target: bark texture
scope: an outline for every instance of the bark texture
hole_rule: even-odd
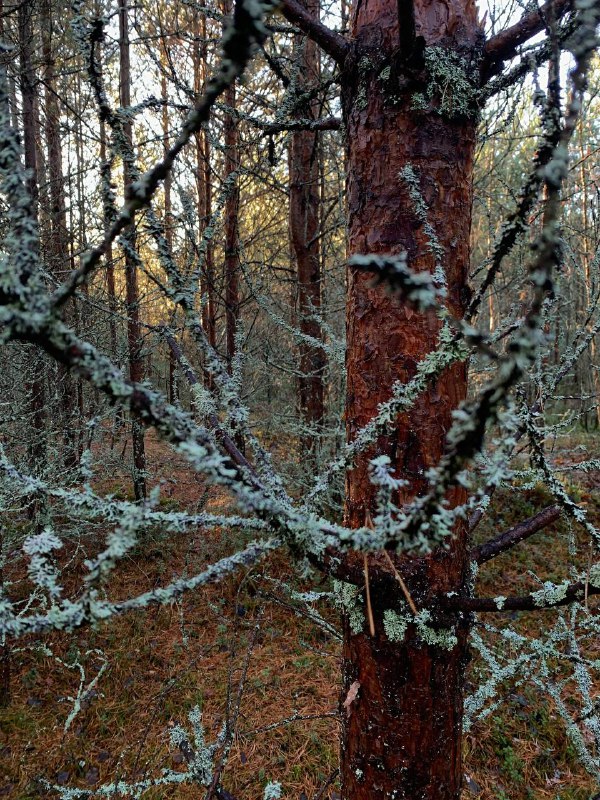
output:
[[[398,29],[398,3],[387,0],[356,4],[353,20],[353,43],[344,65],[343,96],[348,138],[348,175],[347,186],[350,254],[396,254],[406,251],[411,269],[435,271],[436,261],[423,217],[416,208],[415,190],[427,208],[427,222],[435,231],[448,288],[448,305],[454,315],[462,315],[467,295],[475,120],[470,116],[450,117],[440,109],[441,98],[434,98],[425,111],[413,111],[413,95],[421,89],[406,77],[408,54],[398,55],[398,41],[405,41]],[[430,624],[434,630],[444,629],[457,637],[457,644],[448,648],[428,643],[411,623],[402,641],[390,641],[383,628],[383,611],[402,608],[404,594],[378,590],[377,575],[383,567],[381,558],[369,557],[374,580],[371,595],[376,635],[354,634],[346,621],[343,702],[353,684],[359,683],[357,698],[344,710],[344,731],[341,757],[343,796],[349,800],[388,798],[419,800],[457,800],[460,794],[462,697],[466,651],[466,621],[451,615],[434,617]],[[435,348],[441,324],[435,314],[416,314],[388,295],[383,287],[373,288],[370,277],[349,269],[347,312],[347,434],[349,441],[376,413],[379,403],[389,398],[394,381],[410,381],[421,358]],[[409,482],[396,501],[401,504],[426,490],[425,472],[440,460],[452,413],[466,393],[466,366],[461,364],[448,369],[408,413],[399,416],[391,432],[358,458],[346,479],[346,522],[355,528],[365,523],[366,513],[374,511],[375,489],[369,481],[369,462],[375,455],[388,454],[395,476]],[[399,556],[394,559],[418,610],[436,607],[436,597],[448,591],[463,591],[468,563],[466,528],[459,528],[449,547],[421,557]],[[414,32],[428,47],[437,46],[470,60],[480,38],[473,0],[455,0],[451,3],[418,1],[414,8]],[[465,499],[462,490],[453,489],[447,497],[453,505]],[[412,67],[427,81],[423,62]],[[405,8],[401,19],[412,18]],[[417,181],[406,181],[411,171]]]

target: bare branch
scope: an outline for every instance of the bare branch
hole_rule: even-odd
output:
[[[510,70],[501,74],[494,80],[489,82],[481,91],[482,103],[502,91],[511,87],[550,58],[553,48],[553,42],[547,39],[527,52],[526,56],[520,59],[516,66]],[[575,19],[571,18],[561,26],[557,26],[553,39],[562,44],[573,34],[577,27]],[[500,64],[498,68],[487,74],[488,79],[500,71]]]
[[[339,130],[343,122],[337,117],[331,116],[315,120],[307,119],[288,120],[280,123],[271,123],[265,122],[261,126],[265,133],[270,135],[282,132],[293,131],[320,131]]]
[[[555,521],[560,517],[561,511],[559,506],[553,505],[502,533],[496,537],[472,549],[470,554],[471,560],[481,564],[493,558],[546,527]]]
[[[288,21],[299,28],[337,62],[341,67],[349,50],[349,43],[344,37],[332,30],[310,15],[298,0],[284,0],[279,8]]]
[[[572,9],[572,0],[550,0],[544,6],[524,15],[518,23],[505,29],[487,41],[485,46],[482,67],[483,83],[501,69],[503,61],[514,57],[519,46],[538,33],[545,29],[548,15],[552,14],[554,20],[557,21]]]
[[[579,602],[590,596],[600,594],[600,587],[580,581],[575,583],[558,587],[561,591],[554,600],[550,595],[547,599],[540,598],[544,590],[526,595],[496,598],[468,597],[449,597],[442,599],[443,608],[455,611],[472,612],[494,612],[533,611],[546,610],[565,606],[575,602]]]

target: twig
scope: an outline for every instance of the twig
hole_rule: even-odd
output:
[[[417,608],[403,579],[393,562],[388,552],[384,548],[383,552],[405,596],[407,602],[413,614],[417,616],[418,612]]]
[[[561,509],[557,504],[546,508],[537,514],[518,524],[494,538],[472,549],[470,555],[471,560],[481,564],[493,558],[533,535],[558,519],[561,514]]]
[[[339,775],[339,768],[335,768],[323,785],[314,797],[313,800],[322,800],[326,791],[333,783]]]
[[[367,614],[369,623],[370,633],[373,638],[375,635],[375,628],[370,593],[368,563],[368,556],[365,552],[364,557],[364,565],[365,587],[367,607]]]

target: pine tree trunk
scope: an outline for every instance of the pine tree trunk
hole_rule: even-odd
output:
[[[170,133],[168,99],[168,83],[166,73],[167,63],[167,46],[164,36],[161,40],[161,62],[163,71],[161,73],[161,87],[162,97],[165,103],[162,112],[163,140],[163,151],[165,155],[170,146]],[[169,171],[164,181],[164,224],[165,238],[170,258],[174,259],[173,242],[173,221],[171,196],[172,184],[172,176]],[[178,401],[177,378],[177,363],[171,348],[168,348],[168,394],[169,402],[173,404]],[[173,311],[173,325],[175,321],[176,311]]]
[[[135,382],[143,381],[145,372],[142,352],[142,337],[140,319],[140,304],[137,267],[134,255],[136,244],[133,223],[126,231],[125,269],[127,313],[128,318],[127,329],[130,379]],[[120,61],[120,94],[121,106],[125,108],[131,106],[130,89],[130,68],[127,0],[119,0],[119,39]],[[131,425],[132,431],[134,492],[136,500],[140,500],[146,496],[146,487],[145,474],[146,464],[143,426],[134,418]],[[123,159],[125,189],[132,183],[131,169],[126,155]],[[126,120],[123,127],[130,146],[132,147],[132,123]]]
[[[343,96],[348,145],[349,254],[396,254],[406,251],[411,269],[434,271],[435,260],[404,176],[411,168],[443,255],[451,313],[461,316],[467,293],[475,121],[471,116],[452,117],[438,109],[439,98],[423,113],[412,110],[414,88],[397,77],[398,3],[385,0],[359,4],[353,18],[354,45],[344,68]],[[354,684],[356,698],[343,709],[344,724],[341,766],[344,799],[459,800],[461,781],[461,733],[467,621],[447,616],[430,622],[433,629],[443,628],[456,637],[456,644],[444,647],[425,642],[411,623],[401,641],[390,641],[383,628],[384,610],[401,610],[405,598],[380,555],[368,557],[375,636],[370,635],[367,624],[356,634],[345,621],[343,702]],[[407,309],[381,287],[373,288],[371,277],[349,268],[347,312],[347,434],[349,441],[376,413],[378,404],[389,398],[394,381],[411,379],[420,360],[435,347],[441,324],[435,314],[422,315]],[[374,515],[375,490],[369,480],[369,460],[379,454],[389,455],[395,476],[409,482],[395,502],[401,504],[426,490],[425,472],[439,461],[453,410],[466,395],[466,365],[457,365],[447,370],[407,413],[399,416],[391,432],[358,458],[346,481],[346,522],[353,527],[364,525],[367,513]],[[464,590],[468,565],[466,529],[458,527],[448,549],[439,548],[424,557],[396,556],[395,561],[418,610],[433,607],[440,593]],[[471,56],[479,37],[475,5],[469,0],[453,0],[452,4],[417,2],[415,9],[416,32],[426,43]],[[464,500],[463,490],[453,489],[447,494],[451,506]],[[356,575],[357,554],[346,559],[347,573]]]
[[[212,211],[212,187],[210,142],[206,128],[196,134],[196,178],[199,240],[209,224]],[[213,251],[212,243],[208,242],[206,247],[204,267],[202,273],[201,284],[202,306],[202,325],[210,345],[214,348],[216,344],[216,320]],[[194,78],[194,91],[198,96],[203,90],[208,72],[206,45],[207,32],[206,25],[206,17],[194,10],[193,22],[194,36],[193,62]],[[205,371],[205,381],[210,388],[211,383],[209,373]]]
[[[46,256],[52,275],[60,282],[69,272],[69,233],[67,222],[64,179],[62,167],[62,154],[60,134],[60,113],[56,83],[53,34],[54,22],[50,0],[43,0],[40,5],[40,21],[44,70],[45,100],[45,132],[47,148],[47,161],[49,216]],[[75,428],[76,380],[65,367],[58,365],[60,403],[61,407],[65,465],[70,468],[77,464],[81,455],[81,442],[78,443]],[[72,326],[77,316],[76,301],[73,297],[68,303],[64,311],[65,321]]]
[[[239,228],[238,221],[240,196],[239,187],[239,178],[235,176],[233,189],[227,196],[224,212],[225,249],[224,256],[224,290],[226,325],[226,360],[230,373],[235,353],[235,339],[240,310],[239,285],[239,271],[240,267],[239,250]],[[234,82],[225,92],[225,103],[233,112],[226,113],[224,123],[224,181],[228,180],[239,169],[239,145],[238,122],[235,117],[237,101],[236,86]],[[232,14],[233,0],[223,0],[221,6],[225,20]]]
[[[10,641],[5,633],[0,636],[0,709],[6,708],[10,705],[12,696],[11,685],[11,650]],[[0,0],[0,40],[4,41],[6,33],[5,26],[5,12],[3,0]],[[10,63],[11,57],[10,53],[2,52],[0,55],[0,65],[2,69],[8,71],[8,67]],[[0,561],[0,592],[4,592],[4,556]],[[0,528],[0,553],[4,553],[6,545],[2,528]],[[5,110],[3,108],[4,113],[10,115],[10,100],[7,98]]]
[[[34,44],[32,18],[34,11],[34,2],[23,2],[18,8],[19,62],[21,95],[22,99],[22,122],[24,161],[28,174],[27,184],[31,200],[31,212],[37,223],[38,219],[38,166],[36,140],[36,78],[32,60]],[[29,366],[34,377],[25,385],[32,423],[31,438],[29,445],[29,460],[33,474],[40,474],[45,464],[46,456],[46,399],[43,356],[35,352]],[[30,510],[33,516],[38,506],[35,501]]]
[[[304,335],[321,341],[322,331],[317,317],[321,308],[320,201],[319,189],[320,168],[319,150],[319,133],[307,130],[295,132],[291,135],[290,154],[290,204],[289,215],[291,243],[296,262],[297,276],[296,316],[299,330]],[[303,439],[304,450],[312,451],[318,443],[318,436],[324,418],[324,381],[325,355],[322,348],[314,346],[303,338],[299,345],[299,366],[301,375],[298,379],[298,403],[301,420],[308,430]],[[318,48],[312,40],[297,35],[295,45],[298,73],[298,91],[307,90],[319,81],[319,65]],[[298,111],[300,117],[317,120],[319,113],[318,103],[314,99],[302,104]],[[311,15],[318,19],[320,6],[319,0],[310,0],[304,4]]]
[[[117,319],[117,297],[116,290],[112,243],[107,247],[106,258],[106,282],[109,316],[108,322],[109,326],[110,356],[115,362],[119,363],[119,354],[116,319]],[[110,180],[110,177],[107,164],[107,148],[106,125],[105,121],[101,118],[99,127],[100,137],[100,160],[102,168],[105,172],[102,177],[103,180]],[[106,233],[110,227],[111,221],[105,208],[104,229]]]
[[[236,353],[236,338],[237,328],[240,317],[240,291],[239,287],[240,267],[239,238],[239,209],[240,199],[239,176],[233,178],[234,186],[226,200],[224,212],[225,242],[224,262],[226,331],[226,362],[229,373],[233,373],[233,363]],[[230,179],[239,168],[239,143],[238,122],[235,118],[234,113],[226,114],[224,128],[225,154],[225,168],[224,181]],[[235,82],[225,92],[225,104],[235,112],[237,103]],[[245,444],[243,434],[238,430],[234,430],[235,442],[241,453],[245,453]],[[232,13],[232,3],[228,0],[223,1],[223,12],[226,17]]]
[[[237,325],[240,311],[239,284],[239,229],[238,224],[239,202],[239,185],[237,177],[233,190],[226,199],[224,220],[225,232],[225,293],[226,329],[226,358],[229,371],[231,371],[233,359],[235,355],[235,342]],[[225,128],[224,132],[225,146],[225,181],[238,169],[239,163],[238,140],[238,125],[232,114],[227,114],[225,118]],[[225,96],[225,104],[234,110],[236,106],[236,88],[234,84],[227,89]],[[226,2],[224,8],[224,14],[231,13]]]

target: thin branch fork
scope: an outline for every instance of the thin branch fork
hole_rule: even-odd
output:
[[[484,57],[482,67],[484,82],[501,69],[502,62],[515,56],[518,47],[532,37],[545,29],[549,15],[557,21],[572,9],[572,0],[550,0],[546,4],[535,10],[524,15],[516,24],[505,29],[488,40],[484,48]]]
[[[561,508],[557,505],[546,507],[542,511],[482,544],[472,549],[470,554],[471,560],[479,564],[484,563],[516,545],[556,521],[561,516]]]
[[[327,53],[341,66],[346,58],[350,46],[345,37],[333,31],[311,15],[298,0],[283,0],[280,6],[281,12],[290,23],[296,26],[301,30]]]

